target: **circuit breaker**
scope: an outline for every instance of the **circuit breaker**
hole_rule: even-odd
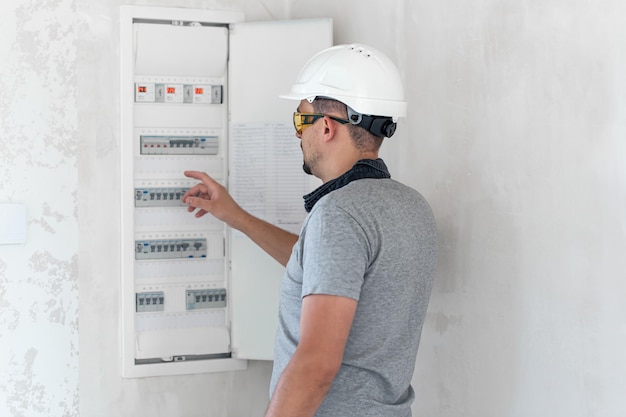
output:
[[[279,94],[286,91],[308,58],[332,44],[332,22],[328,19],[247,23],[239,12],[127,6],[121,7],[121,140],[122,262],[121,285],[122,371],[125,378],[244,369],[248,359],[271,360],[277,313],[278,287],[283,269],[243,235],[209,215],[198,218],[189,213],[180,198],[198,181],[184,177],[184,170],[204,171],[224,185],[244,209],[277,225],[297,233],[304,216],[301,196],[312,189],[311,180],[301,171],[301,152],[290,118],[297,104],[278,99]]]

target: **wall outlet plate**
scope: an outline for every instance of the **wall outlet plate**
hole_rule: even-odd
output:
[[[26,208],[24,204],[4,203],[0,203],[0,245],[9,245],[24,244],[26,241]]]

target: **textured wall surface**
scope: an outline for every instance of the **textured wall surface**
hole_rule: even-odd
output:
[[[24,203],[27,210],[27,242],[23,245],[0,246],[0,389],[0,416],[76,416],[78,412],[78,277],[77,172],[76,51],[73,15],[75,5],[73,0],[51,0],[47,1],[4,1],[0,6],[0,13],[3,17],[0,33],[0,202]]]
[[[259,1],[147,0],[127,3],[243,10],[249,20],[319,17],[333,17],[336,43],[363,41],[385,50],[399,65],[406,82],[410,115],[382,150],[394,176],[421,191],[433,205],[441,234],[440,265],[414,377],[417,398],[414,416],[469,417],[588,416],[626,416],[626,303],[626,125],[626,4],[618,0],[482,0],[478,1],[274,0]],[[0,247],[0,416],[260,416],[266,404],[270,364],[253,361],[245,372],[124,380],[120,377],[119,342],[119,43],[118,0],[3,0],[0,11],[0,202],[25,203],[28,214],[27,244]]]
[[[408,128],[415,140],[405,153],[419,158],[417,174],[437,213],[442,239],[438,283],[431,307],[431,323],[423,345],[417,377],[424,403],[416,407],[422,414],[444,416],[626,416],[626,357],[623,353],[626,346],[626,280],[626,68],[626,3],[619,1],[524,1],[444,2],[433,8],[430,2],[418,2],[407,9],[407,37],[412,40],[407,69],[413,117]],[[401,175],[409,179],[413,168],[409,158],[400,157]]]

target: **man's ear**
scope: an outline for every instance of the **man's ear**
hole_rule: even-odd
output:
[[[327,116],[324,116],[323,121],[323,129],[324,127],[323,136],[323,140],[326,142],[333,140],[337,131],[337,127],[335,123]]]

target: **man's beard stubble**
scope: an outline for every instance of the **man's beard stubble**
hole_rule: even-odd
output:
[[[310,167],[306,162],[304,159],[304,153],[302,145],[302,143],[300,143],[300,145],[303,155],[303,163],[302,168],[304,172],[308,175],[313,175]]]
[[[303,163],[302,168],[305,173],[309,175],[313,175],[311,170],[309,166],[306,162],[303,161]]]

